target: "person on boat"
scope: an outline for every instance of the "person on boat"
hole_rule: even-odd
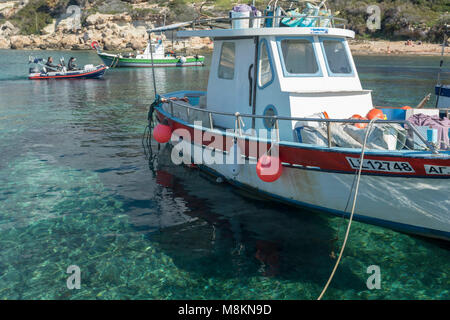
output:
[[[50,58],[49,56],[45,65],[46,66],[50,68],[50,69],[55,71],[59,69],[61,66],[60,64],[56,65],[53,64],[53,59],[50,55]]]
[[[76,58],[72,57],[69,59],[68,66],[68,70],[71,71],[77,70],[77,66],[75,62],[76,60]]]

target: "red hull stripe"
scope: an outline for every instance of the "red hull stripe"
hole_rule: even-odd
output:
[[[428,154],[416,154],[402,157],[397,155],[382,154],[378,155],[369,152],[365,154],[362,172],[366,174],[398,177],[433,178],[450,179],[450,158],[444,159],[427,158]],[[314,147],[296,146],[291,146],[280,144],[279,153],[281,161],[289,166],[295,167],[299,166],[305,169],[320,170],[329,172],[344,173],[354,173],[359,166],[360,153],[341,151],[334,149],[319,149]],[[182,129],[188,131],[193,141],[197,144],[214,148],[221,151],[232,145],[234,137],[223,134],[207,132],[208,141],[203,135],[206,131],[204,129],[201,134],[192,127],[185,124],[181,120],[177,120],[168,116],[157,107],[156,110],[159,122],[167,121],[173,130]],[[247,157],[257,157],[257,150],[267,150],[270,144],[255,141],[242,138],[238,138],[238,144],[243,154]],[[190,137],[184,137],[185,140]]]

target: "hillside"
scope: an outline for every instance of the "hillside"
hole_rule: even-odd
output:
[[[237,1],[226,0],[209,1],[191,0],[35,0],[0,0],[0,48],[45,47],[52,34],[61,39],[77,35],[66,43],[70,49],[83,49],[88,47],[88,42],[93,34],[102,41],[111,36],[109,47],[114,50],[122,47],[134,47],[131,42],[139,42],[136,47],[140,46],[146,36],[142,32],[147,26],[190,20],[200,16],[224,16]],[[409,39],[436,43],[442,41],[446,23],[450,25],[450,0],[328,0],[328,6],[335,12],[339,12],[339,17],[348,19],[348,27],[356,32],[358,39],[366,39],[402,40]],[[377,4],[381,10],[381,29],[374,32],[367,29],[366,22],[368,17],[367,6]],[[79,27],[73,29],[73,19],[77,13],[67,12],[67,8],[73,4],[81,8],[79,16]],[[126,44],[112,41],[115,35],[129,40]],[[264,8],[268,1],[255,1],[259,8]],[[28,36],[20,38],[24,44],[15,45],[16,37]],[[114,32],[107,31],[112,28],[120,31]]]

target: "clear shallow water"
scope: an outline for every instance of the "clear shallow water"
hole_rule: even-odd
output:
[[[165,149],[154,162],[146,160],[141,142],[149,104],[153,100],[151,69],[117,69],[108,71],[104,80],[50,81],[30,81],[26,79],[28,55],[43,52],[0,51],[0,299],[315,299],[321,291],[335,262],[330,253],[339,251],[347,222],[339,218],[252,199],[226,185],[216,183],[196,170],[172,165]],[[344,258],[326,295],[327,299],[450,299],[450,253],[448,244],[410,236],[385,229],[354,222]],[[375,105],[415,105],[429,92],[433,92],[439,57],[356,57],[364,88],[373,89]],[[161,92],[185,89],[205,89],[209,68],[183,69],[156,69],[157,85]],[[68,265],[78,265],[81,270],[81,290],[68,290],[66,285]],[[369,291],[366,286],[369,265],[379,265],[381,269],[381,289]],[[54,58],[76,56],[80,64],[101,62],[92,52],[53,53]],[[443,77],[450,78],[449,70]]]

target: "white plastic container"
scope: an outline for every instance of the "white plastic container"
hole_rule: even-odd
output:
[[[428,142],[437,144],[437,136],[438,134],[437,129],[431,128],[427,126],[418,126],[416,127],[421,134]],[[426,148],[426,146],[424,142],[414,133],[414,141],[415,145],[419,147]]]
[[[84,71],[86,71],[90,70],[95,69],[94,65],[92,64],[88,64],[84,66]]]
[[[257,19],[252,19],[252,28],[261,28],[261,27],[263,20],[262,18],[255,18]],[[261,17],[262,15],[263,14],[259,11],[257,11],[256,15],[258,16],[256,17]]]
[[[236,20],[232,20],[232,28],[235,29],[244,29],[249,28],[249,20],[251,19],[240,19]],[[237,18],[250,17],[250,12],[237,12],[231,11],[231,17],[233,18]]]

